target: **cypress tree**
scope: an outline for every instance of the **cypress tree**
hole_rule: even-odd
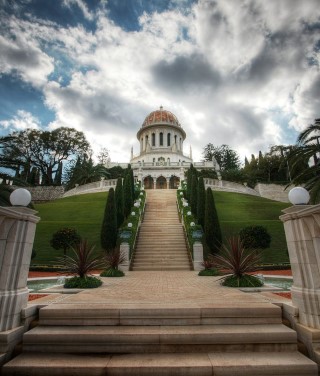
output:
[[[205,214],[204,229],[206,241],[211,253],[216,253],[219,251],[222,241],[222,236],[221,232],[220,225],[216,209],[214,199],[210,186],[206,191],[206,203]]]
[[[117,183],[115,191],[116,211],[117,211],[117,224],[118,228],[121,226],[124,220],[124,208],[123,191],[122,178],[118,178],[117,181]]]
[[[196,174],[193,174],[192,178],[191,189],[191,195],[190,200],[191,210],[194,215],[197,216],[197,206],[198,194],[197,196],[198,180]]]
[[[102,248],[108,252],[113,251],[116,246],[117,240],[117,218],[115,198],[115,193],[113,188],[110,188],[105,208],[104,216],[101,231],[101,244]]]
[[[203,177],[200,177],[198,181],[197,200],[197,214],[198,224],[199,224],[204,228],[205,207],[205,203],[206,195],[204,181]]]
[[[193,169],[193,165],[191,162],[190,167],[187,172],[187,193],[186,191],[187,196],[187,200],[190,201],[191,197],[191,189],[192,183]]]
[[[129,173],[127,173],[124,180],[123,189],[124,210],[124,215],[126,218],[130,214],[132,205],[133,205],[132,189],[131,186],[131,177]]]

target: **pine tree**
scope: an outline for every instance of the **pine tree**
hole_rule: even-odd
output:
[[[197,200],[197,214],[198,224],[199,224],[204,228],[205,207],[205,203],[206,195],[204,181],[203,177],[200,177],[198,181]]]
[[[118,178],[117,181],[117,183],[115,191],[115,196],[117,215],[117,222],[118,228],[121,226],[124,220],[124,208],[123,191],[122,178]]]
[[[101,231],[101,244],[102,248],[108,252],[112,252],[116,246],[117,238],[117,218],[115,198],[115,193],[113,188],[110,188],[105,208],[104,216]]]
[[[222,241],[222,236],[221,232],[220,225],[216,209],[214,199],[210,186],[206,191],[206,199],[205,218],[204,229],[206,242],[209,248],[211,253],[216,253],[219,251]]]
[[[192,178],[191,187],[191,195],[190,200],[191,210],[194,215],[197,216],[197,204],[198,196],[197,192],[198,184],[198,180],[196,174],[193,174]]]
[[[133,205],[133,199],[132,195],[131,178],[130,173],[127,173],[124,180],[123,189],[124,211],[124,215],[126,218],[130,214],[132,205]]]

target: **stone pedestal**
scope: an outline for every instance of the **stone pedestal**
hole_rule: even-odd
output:
[[[201,242],[195,242],[193,246],[193,263],[194,269],[195,271],[199,271],[203,269],[204,268],[202,264],[204,260],[203,257],[203,246]]]
[[[121,253],[125,256],[125,260],[120,266],[119,264],[119,269],[123,271],[123,272],[128,271],[129,271],[130,263],[130,247],[128,243],[123,242],[123,243],[120,244],[120,253]]]
[[[282,211],[286,213],[279,217],[284,222],[284,226],[293,276],[292,297],[293,305],[297,307],[299,311],[299,323],[305,326],[317,329],[320,329],[320,204],[309,206],[307,205],[293,206]]]
[[[24,329],[22,325],[21,310],[27,306],[28,298],[27,280],[32,251],[36,225],[40,218],[35,216],[36,212],[30,209],[22,207],[0,207],[0,352],[4,353],[2,361],[8,360],[10,353],[13,349],[16,343],[21,340]]]

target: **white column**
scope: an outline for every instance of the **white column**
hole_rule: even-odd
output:
[[[21,322],[21,310],[27,306],[28,298],[28,294],[27,281],[32,251],[36,225],[40,218],[35,216],[36,211],[23,207],[0,207],[0,331],[6,331],[20,326]]]
[[[299,322],[304,325],[313,328],[320,329],[320,204],[318,205],[296,205],[282,211],[286,214],[279,216],[284,225],[293,277],[293,285],[291,289],[293,305],[299,309]]]

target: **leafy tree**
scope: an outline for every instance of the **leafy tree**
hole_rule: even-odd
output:
[[[55,249],[58,250],[62,249],[64,253],[64,259],[66,256],[66,251],[72,247],[75,246],[80,243],[81,239],[81,238],[78,232],[73,228],[64,227],[55,232],[52,237],[50,241],[50,245]]]
[[[125,177],[125,174],[126,170],[119,166],[115,166],[111,168],[108,168],[107,170],[110,179],[116,179],[120,177],[123,178]]]
[[[66,188],[69,189],[74,188],[75,184],[81,185],[86,184],[97,181],[100,181],[101,178],[106,178],[110,176],[105,166],[99,164],[95,165],[91,157],[88,160],[85,156],[82,160],[80,156],[75,163],[73,162],[67,170],[65,176],[66,184]]]
[[[320,203],[320,119],[316,119],[314,123],[310,125],[299,135],[298,139],[297,148],[290,154],[289,158],[292,168],[291,167],[293,182],[295,185],[304,184],[305,188],[309,190],[311,198],[311,203]],[[305,168],[300,168],[301,164],[305,166]]]
[[[73,128],[62,127],[52,131],[44,131],[33,129],[29,129],[22,131],[15,131],[5,137],[0,137],[0,148],[1,152],[0,161],[5,162],[5,167],[14,170],[17,177],[21,177],[27,182],[29,182],[32,168],[35,167],[40,171],[43,185],[52,185],[54,182],[54,177],[60,168],[63,161],[68,161],[78,156],[82,156],[87,153],[89,149],[89,145],[83,133],[78,131]]]
[[[117,215],[117,222],[118,228],[121,226],[124,220],[124,202],[123,191],[122,178],[118,178],[117,180],[117,184],[115,190],[115,196]]]
[[[241,230],[239,234],[242,245],[247,249],[264,249],[270,247],[271,240],[271,236],[270,235],[265,227],[257,225],[252,225],[254,226],[249,226],[245,227]]]
[[[217,147],[210,143],[205,146],[203,153],[205,160],[209,161],[216,160],[219,165],[221,171],[224,171],[232,169],[240,169],[240,158],[237,152],[233,150],[227,145],[223,144],[223,145]]]
[[[210,186],[206,191],[205,219],[204,220],[204,230],[206,242],[209,248],[211,253],[218,253],[222,242],[222,235],[219,221],[217,211],[215,205],[213,194]]]
[[[108,252],[113,251],[116,246],[117,238],[117,215],[115,199],[115,193],[113,188],[110,188],[107,199],[101,231],[101,244],[102,248]]]
[[[98,158],[97,156],[100,165],[106,165],[108,163],[109,157],[109,152],[107,148],[102,148],[98,155]]]
[[[197,213],[198,223],[204,228],[205,208],[205,203],[206,195],[204,181],[203,177],[200,177],[198,181],[197,198]]]

